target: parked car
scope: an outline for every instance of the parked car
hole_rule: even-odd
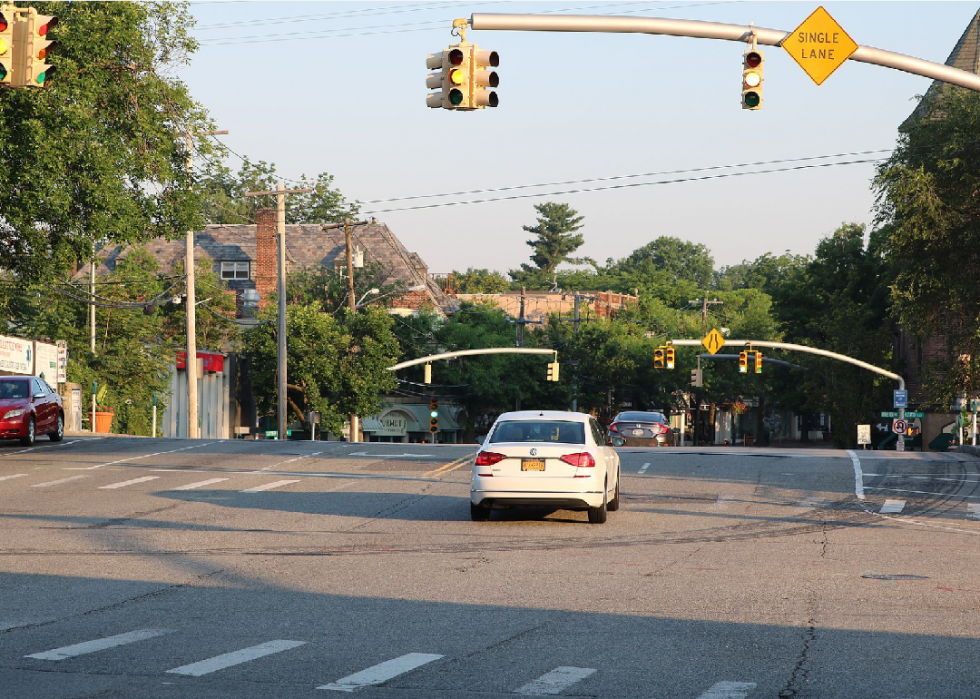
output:
[[[659,412],[652,412],[631,411],[619,413],[608,426],[608,444],[615,446],[676,446],[676,435],[671,429],[668,420],[664,414]]]
[[[487,521],[492,510],[516,507],[552,507],[556,509],[587,510],[590,523],[604,523],[608,513],[620,507],[620,460],[615,450],[606,446],[604,433],[594,418],[587,414],[557,411],[520,411],[502,414],[493,425],[475,460],[471,480],[471,517],[473,521]]]
[[[0,439],[18,438],[26,446],[33,445],[37,436],[47,434],[51,441],[57,442],[63,440],[64,430],[64,411],[61,397],[49,387],[43,378],[27,376],[2,376],[0,380]]]

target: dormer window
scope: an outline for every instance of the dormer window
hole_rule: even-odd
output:
[[[220,265],[220,275],[222,280],[248,280],[250,277],[250,262],[236,262],[222,261]]]

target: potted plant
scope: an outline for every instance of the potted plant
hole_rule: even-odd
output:
[[[97,433],[110,433],[114,416],[114,409],[105,403],[108,386],[104,384],[96,391],[95,410],[94,414],[89,413]]]

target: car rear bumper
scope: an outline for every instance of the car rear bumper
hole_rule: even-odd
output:
[[[471,503],[477,505],[507,507],[522,507],[545,506],[567,509],[582,509],[601,506],[603,502],[602,482],[597,477],[583,478],[556,478],[552,479],[538,478],[533,479],[505,477],[475,477],[471,486]]]

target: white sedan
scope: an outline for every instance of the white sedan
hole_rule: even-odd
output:
[[[620,460],[615,450],[607,446],[605,436],[595,419],[586,414],[560,411],[521,411],[502,414],[494,424],[474,462],[471,484],[471,517],[473,521],[488,521],[491,510],[512,507],[553,507],[557,509],[587,510],[590,523],[605,523],[608,511],[618,510],[620,503]]]

